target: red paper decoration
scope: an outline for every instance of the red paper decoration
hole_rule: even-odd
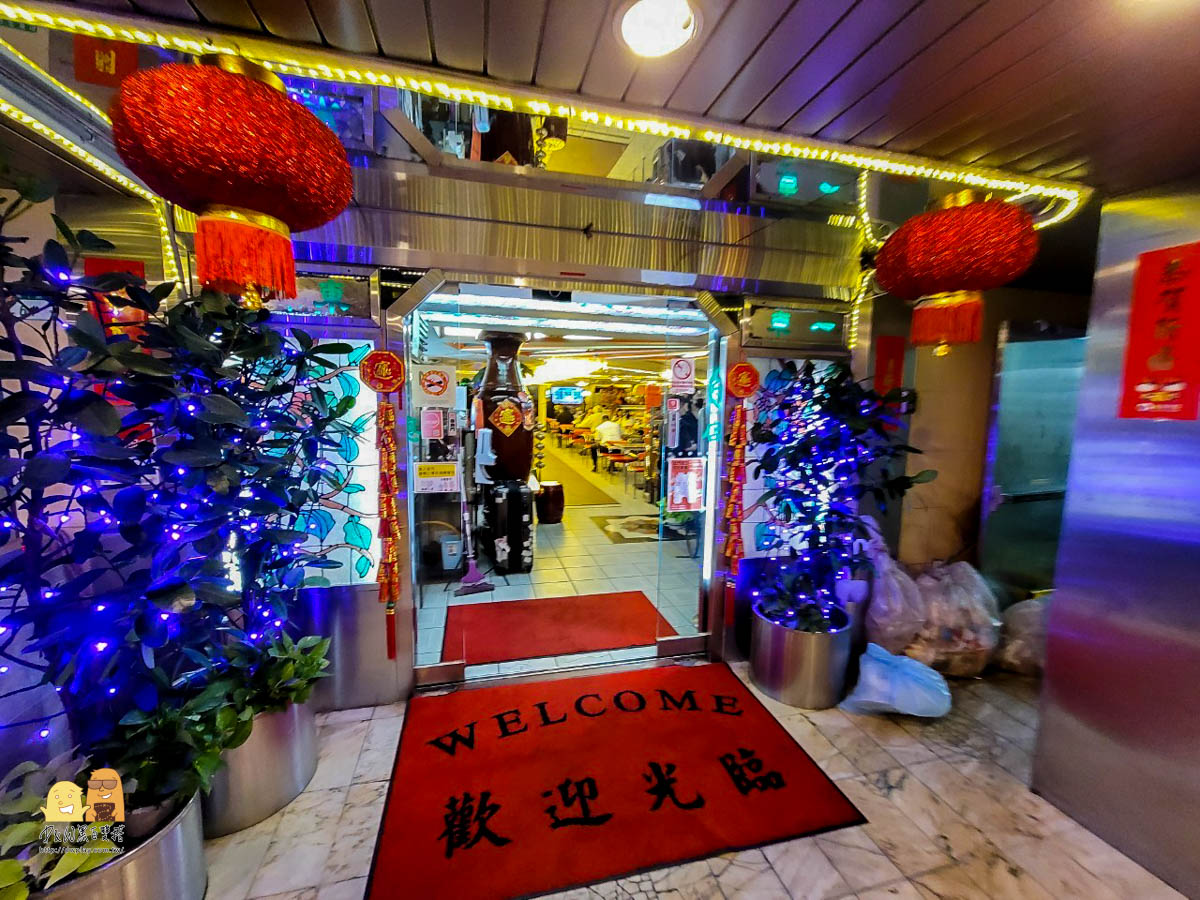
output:
[[[757,369],[752,364],[741,362],[733,366],[729,371],[727,377],[727,388],[732,396],[739,399],[747,398],[758,390],[760,379]]]
[[[251,287],[293,297],[296,292],[290,232],[312,229],[336,217],[351,200],[353,183],[344,148],[332,131],[307,109],[287,97],[280,80],[267,71],[238,59],[222,57],[217,65],[169,64],[137,72],[123,81],[111,107],[114,140],[121,158],[153,191],[200,216],[196,238],[197,274],[201,283],[231,293],[242,293]]]
[[[986,200],[939,210],[916,216],[904,223],[885,243],[876,257],[876,278],[881,286],[893,295],[910,300],[951,292],[988,290],[1005,284],[1023,274],[1037,255],[1038,241],[1031,215],[1019,207],[1002,201]]]
[[[397,392],[403,387],[405,370],[403,360],[393,351],[376,349],[371,351],[363,357],[359,367],[360,378],[375,391],[386,394]]]

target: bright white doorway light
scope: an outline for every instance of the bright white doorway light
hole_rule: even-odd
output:
[[[698,24],[696,14],[686,0],[637,0],[622,15],[619,24],[619,31],[622,39],[636,55],[651,58],[662,57],[679,49],[695,36]]]

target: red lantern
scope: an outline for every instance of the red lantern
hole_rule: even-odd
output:
[[[264,68],[234,57],[219,56],[213,65],[168,64],[133,74],[123,81],[111,108],[115,145],[124,162],[158,194],[198,215],[196,239],[197,276],[201,283],[232,294],[268,290],[293,298],[296,292],[290,232],[313,229],[337,216],[352,199],[352,174],[340,141],[315,115],[287,97],[282,81]]]
[[[913,312],[912,343],[916,345],[960,343],[979,341],[982,331],[982,291],[1005,285],[1025,272],[1037,256],[1038,240],[1031,215],[1021,208],[999,200],[972,201],[971,191],[945,197],[945,208],[919,215],[905,222],[885,243],[876,257],[876,279],[887,292],[908,300],[922,299]]]

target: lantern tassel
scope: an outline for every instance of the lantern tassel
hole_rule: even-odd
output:
[[[249,285],[288,298],[296,297],[295,266],[290,236],[276,229],[242,219],[235,219],[220,215],[203,215],[198,218],[195,245],[198,279],[202,285],[231,294],[241,294]]]
[[[913,311],[911,331],[911,342],[916,346],[978,342],[982,338],[983,304],[982,296],[976,292],[957,292],[946,296],[923,301]]]

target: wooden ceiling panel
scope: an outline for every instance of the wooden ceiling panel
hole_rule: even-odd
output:
[[[489,75],[502,80],[527,84],[533,81],[539,47],[546,18],[547,0],[507,0],[489,4],[487,50],[487,70]]]
[[[192,4],[206,21],[216,25],[252,31],[261,31],[261,24],[250,8],[246,0],[191,0]]]
[[[306,0],[327,43],[336,48],[359,53],[376,54],[378,50],[370,17],[362,0]]]
[[[1092,55],[1066,62],[1049,55],[1043,55],[1022,67],[1020,80],[1013,72],[1009,77],[991,80],[964,97],[950,109],[944,110],[893,142],[888,146],[911,146],[950,158],[967,145],[982,144],[988,149],[996,147],[999,136],[1007,135],[1014,123],[1023,122],[1029,112],[1040,114],[1043,122],[1062,110],[1074,111],[1087,101],[1081,89],[1102,59]],[[1032,79],[1024,84],[1014,83],[1025,78]]]
[[[826,34],[854,5],[854,0],[800,0],[789,11],[722,91],[707,111],[708,115],[724,121],[742,122],[763,99],[824,38]]]
[[[383,53],[391,57],[418,62],[427,63],[432,60],[432,44],[424,0],[366,0],[375,28],[376,39]]]
[[[799,134],[815,134],[853,103],[896,72],[915,56],[968,16],[981,5],[982,0],[925,0],[879,40],[877,44],[834,78],[785,123],[784,129]]]
[[[1009,0],[1003,3],[986,3],[887,79],[851,105],[820,130],[820,136],[832,140],[846,141],[885,118],[894,106],[912,93],[924,91],[984,46],[1046,4],[1047,0]]]
[[[824,38],[775,88],[747,118],[748,123],[778,129],[840,72],[871,51],[876,42],[916,7],[920,0],[862,0],[832,28]]]
[[[484,72],[485,44],[485,17],[484,0],[437,0],[428,4],[435,63],[452,69],[480,73]]]
[[[606,12],[596,35],[595,42],[580,90],[586,96],[618,101],[624,94],[641,60],[618,38],[613,22],[618,11],[623,4],[623,0],[609,0]]]
[[[199,21],[199,16],[193,7],[185,0],[139,0],[135,4],[137,10],[147,15],[194,22]]]
[[[987,44],[966,55],[959,64],[919,90],[907,91],[900,102],[893,103],[883,118],[853,136],[852,141],[869,146],[886,146],[900,134],[957,103],[974,88],[1004,73],[1016,73],[1022,63],[1036,58],[1038,51],[1045,50],[1043,56],[1053,56],[1048,51],[1051,44],[1075,24],[1077,17],[1067,6],[1072,4],[1059,1],[1039,10]]]
[[[657,59],[642,59],[624,96],[626,102],[649,107],[663,107],[695,60],[703,58],[716,30],[730,6],[730,0],[696,0],[695,5],[700,14],[701,32],[698,37],[676,52]]]
[[[594,2],[580,4],[575,0],[549,0],[541,47],[535,73],[535,84],[551,89],[573,91],[579,89],[600,29],[607,11],[608,3]]]
[[[716,26],[705,25],[708,35],[702,53],[693,63],[666,103],[669,108],[695,114],[703,113],[764,40],[786,12],[796,4],[798,0],[735,0]]]
[[[283,39],[311,43],[321,43],[321,37],[306,4],[298,4],[293,0],[251,0],[253,8],[258,17],[269,32]]]

